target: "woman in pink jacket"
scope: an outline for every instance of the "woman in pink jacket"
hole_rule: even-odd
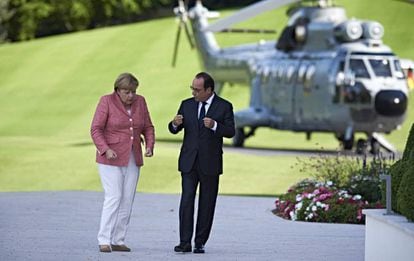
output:
[[[125,244],[125,239],[140,171],[143,161],[141,143],[145,145],[145,156],[152,157],[155,139],[154,129],[144,97],[136,94],[136,90],[139,84],[138,80],[130,73],[123,73],[115,80],[114,93],[101,97],[94,116],[91,127],[91,136],[97,149],[96,160],[105,195],[98,236],[99,248],[100,252],[123,251],[131,251]]]

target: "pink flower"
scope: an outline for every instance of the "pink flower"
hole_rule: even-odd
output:
[[[360,220],[362,219],[362,209],[358,209],[357,212],[357,219]]]

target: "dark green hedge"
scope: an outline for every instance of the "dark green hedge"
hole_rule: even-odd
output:
[[[393,211],[399,213],[397,206],[397,195],[400,184],[403,174],[404,164],[403,160],[399,160],[393,164],[390,168],[391,180],[391,195],[392,203],[391,201]],[[385,185],[384,183],[383,192],[384,190],[383,197],[385,203]]]
[[[412,164],[414,161],[410,160],[411,163],[406,170],[403,175],[398,192],[397,199],[397,208],[403,216],[404,215],[409,221],[414,221],[414,167]]]
[[[177,1],[169,0],[0,0],[0,43],[6,41],[16,41],[27,40],[39,37],[76,31],[118,24],[129,23],[162,16],[173,16],[173,7],[177,5]],[[203,4],[209,8],[213,9],[240,6],[245,6],[258,0],[243,0],[239,1],[233,0],[226,1],[210,0],[204,0]],[[195,0],[187,1],[190,6],[194,6]]]
[[[396,207],[395,204],[393,209],[405,216],[410,220],[414,222],[414,146],[414,124],[413,124],[410,131],[406,144],[402,159],[401,160],[400,166],[396,167],[394,172],[391,173],[392,177],[392,183],[398,183],[394,187],[398,186],[398,190],[393,190],[393,197],[396,197]]]
[[[157,11],[161,8],[172,8],[172,0],[2,0],[0,8],[0,41],[16,41],[32,39],[37,37],[70,32],[99,27],[116,24],[127,23],[157,15]]]

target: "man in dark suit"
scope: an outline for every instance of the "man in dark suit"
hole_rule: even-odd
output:
[[[175,135],[184,129],[184,137],[179,158],[179,168],[182,178],[182,191],[179,214],[180,244],[174,248],[174,252],[192,252],[191,240],[193,236],[194,212],[194,204],[197,187],[200,183],[197,221],[194,241],[195,245],[193,253],[205,253],[204,246],[208,239],[212,226],[219,183],[219,176],[222,172],[222,155],[223,137],[232,138],[235,134],[234,117],[232,104],[214,93],[214,80],[209,74],[202,72],[196,75],[192,83],[191,88],[193,97],[182,101],[178,113],[169,124],[169,131]]]

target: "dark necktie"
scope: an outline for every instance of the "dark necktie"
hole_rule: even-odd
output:
[[[207,103],[208,102],[203,102],[200,110],[199,119],[198,118],[199,122],[199,127],[202,128],[204,124],[203,121],[204,118],[206,113],[205,106]]]

